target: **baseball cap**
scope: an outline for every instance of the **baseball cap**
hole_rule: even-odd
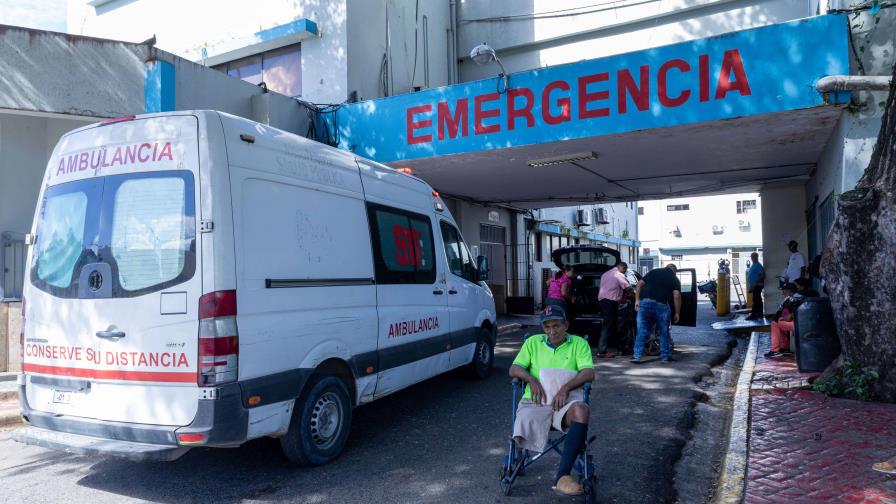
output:
[[[546,307],[541,316],[541,321],[542,323],[549,320],[566,320],[566,315],[565,311],[562,307],[554,305],[550,305]]]

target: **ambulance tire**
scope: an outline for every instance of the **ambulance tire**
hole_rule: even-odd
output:
[[[296,401],[287,433],[279,439],[284,456],[296,465],[311,466],[327,464],[338,457],[342,451],[349,435],[352,418],[352,411],[348,388],[342,379],[332,375],[315,377],[301,397]]]
[[[494,356],[494,347],[491,338],[490,332],[486,329],[482,327],[477,341],[472,360],[468,366],[468,372],[472,378],[484,379],[490,376],[493,364]]]

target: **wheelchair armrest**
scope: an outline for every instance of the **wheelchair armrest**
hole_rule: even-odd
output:
[[[519,378],[515,377],[513,377],[511,381],[512,385],[515,387],[520,385],[521,381]]]
[[[586,382],[583,386],[584,395],[587,397],[590,396],[591,391],[592,387],[592,382]]]

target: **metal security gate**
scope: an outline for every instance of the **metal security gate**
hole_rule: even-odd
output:
[[[487,257],[490,269],[488,284],[493,293],[495,298],[496,310],[501,314],[505,313],[505,302],[507,294],[507,267],[505,254],[506,242],[506,228],[494,225],[480,224],[480,254]]]
[[[0,235],[0,300],[16,300],[21,299],[24,279],[25,259],[26,255],[25,236],[19,233],[5,232]]]

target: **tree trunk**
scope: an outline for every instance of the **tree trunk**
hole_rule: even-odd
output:
[[[886,402],[896,402],[896,67],[893,75],[880,132],[868,167],[854,190],[845,192],[840,196],[837,214],[823,253],[821,268],[832,302],[834,316],[843,354],[824,374],[829,375],[846,360],[877,370],[880,376],[875,388],[877,398]]]

